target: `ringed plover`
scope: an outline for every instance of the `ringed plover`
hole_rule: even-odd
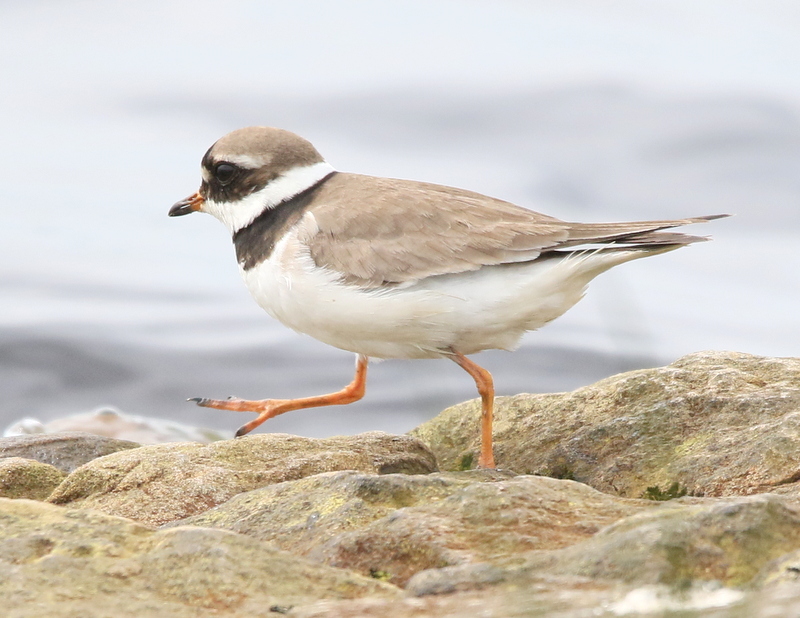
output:
[[[534,330],[562,315],[582,298],[588,282],[601,273],[624,262],[670,251],[707,238],[662,230],[728,216],[717,215],[671,220],[611,223],[579,223],[567,222],[467,190],[426,183],[337,172],[308,141],[286,130],[251,126],[225,135],[206,152],[201,164],[202,182],[199,191],[171,207],[170,217],[201,211],[217,217],[231,232],[237,259],[245,284],[258,304],[285,326],[357,355],[355,378],[346,388],[332,394],[289,400],[193,399],[198,405],[218,409],[256,412],[258,417],[238,429],[237,436],[246,434],[268,419],[292,410],[354,402],[364,397],[368,358],[450,358],[473,377],[482,400],[481,447],[478,466],[495,467],[492,447],[493,381],[491,374],[467,356],[491,348],[514,350],[524,332]]]

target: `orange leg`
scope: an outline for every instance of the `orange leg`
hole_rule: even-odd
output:
[[[358,354],[357,359],[355,376],[352,382],[342,390],[334,393],[319,396],[287,400],[244,400],[236,398],[230,398],[226,400],[217,400],[201,398],[193,398],[188,400],[196,402],[198,406],[235,411],[256,412],[260,415],[255,419],[244,425],[236,432],[236,438],[248,433],[270,418],[294,410],[332,405],[340,405],[352,403],[361,399],[365,393],[368,357]]]
[[[481,435],[481,450],[478,462],[479,468],[495,468],[492,443],[492,429],[494,394],[493,380],[490,372],[475,363],[457,351],[452,350],[452,360],[470,374],[474,379],[482,400]]]

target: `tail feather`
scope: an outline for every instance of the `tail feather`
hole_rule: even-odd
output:
[[[559,244],[558,249],[562,249],[587,244],[621,244],[637,246],[650,245],[684,245],[709,240],[708,237],[690,235],[679,233],[662,233],[661,230],[669,229],[695,223],[701,223],[730,216],[726,214],[719,214],[684,219],[613,223],[570,223],[569,238],[564,242]]]
[[[707,236],[700,236],[671,232],[650,232],[648,233],[639,234],[610,241],[606,244],[622,244],[631,246],[648,245],[672,245],[670,244],[682,245],[691,244],[697,242],[705,242],[711,239]]]

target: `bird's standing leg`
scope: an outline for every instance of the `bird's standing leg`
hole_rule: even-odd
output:
[[[494,389],[493,380],[490,372],[475,363],[459,352],[451,349],[453,360],[473,377],[481,397],[482,403],[481,432],[481,450],[478,462],[479,468],[495,469],[492,441],[492,428],[494,397]]]
[[[242,426],[236,433],[237,438],[253,430],[268,419],[293,410],[333,405],[340,405],[352,403],[363,398],[365,392],[368,361],[368,357],[358,354],[357,359],[355,376],[351,383],[343,389],[337,392],[318,396],[286,400],[244,400],[236,398],[230,398],[226,400],[217,400],[201,398],[189,399],[200,406],[234,411],[255,412],[260,413],[257,418]]]

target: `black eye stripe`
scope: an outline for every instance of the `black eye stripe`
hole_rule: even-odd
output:
[[[203,161],[203,172],[207,179],[207,198],[217,202],[235,202],[261,189],[279,176],[282,170],[275,170],[260,168],[252,169],[235,164],[223,159]],[[220,178],[218,171],[223,164],[235,168],[235,172],[229,179],[222,173],[224,180]]]

